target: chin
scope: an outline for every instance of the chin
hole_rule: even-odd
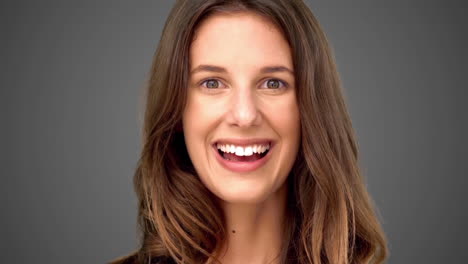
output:
[[[271,196],[273,187],[268,187],[264,184],[265,185],[242,183],[237,183],[239,184],[220,185],[215,188],[210,188],[213,193],[222,201],[228,203],[237,203],[256,204],[261,203],[268,199]]]

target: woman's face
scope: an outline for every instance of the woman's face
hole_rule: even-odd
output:
[[[195,33],[195,37],[190,49],[190,76],[187,103],[183,116],[183,128],[186,145],[191,160],[201,180],[208,189],[225,202],[237,202],[256,203],[261,202],[273,195],[283,186],[297,155],[300,139],[300,120],[296,97],[293,63],[290,48],[280,31],[271,23],[262,17],[252,13],[213,15],[202,22]]]

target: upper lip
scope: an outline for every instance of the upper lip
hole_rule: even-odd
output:
[[[264,138],[248,138],[244,139],[240,138],[222,138],[215,140],[214,144],[230,144],[238,146],[247,146],[257,144],[269,144],[273,145],[273,141],[272,139]]]

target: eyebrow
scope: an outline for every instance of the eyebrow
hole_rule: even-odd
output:
[[[213,65],[208,65],[202,64],[193,69],[190,73],[191,75],[196,73],[198,72],[205,71],[219,73],[227,73],[226,69],[222,67]],[[293,75],[294,75],[294,72],[290,69],[284,66],[268,66],[261,68],[260,71],[263,74],[268,73],[283,72],[287,72]]]

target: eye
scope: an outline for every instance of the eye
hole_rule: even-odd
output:
[[[204,80],[201,84],[204,88],[209,89],[213,89],[222,88],[222,84],[219,80],[215,79],[206,79],[208,80]]]
[[[264,86],[266,86],[266,89],[273,90],[281,90],[287,88],[287,83],[278,79],[269,79],[264,82]]]

